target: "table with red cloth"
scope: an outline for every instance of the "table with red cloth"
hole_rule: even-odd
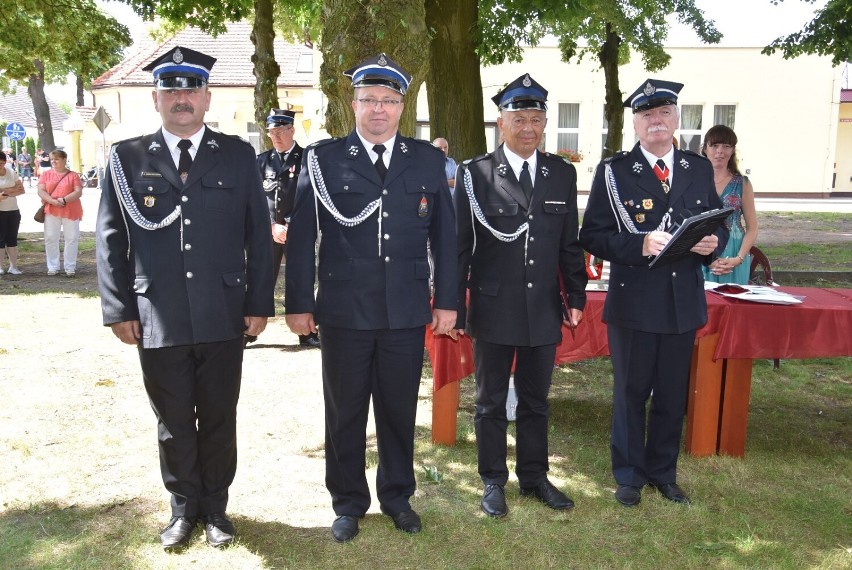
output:
[[[781,291],[804,298],[800,305],[778,305],[745,301],[707,292],[708,323],[697,332],[690,377],[687,418],[686,451],[696,456],[719,454],[743,456],[744,451],[751,382],[752,359],[778,359],[852,356],[852,289],[835,289],[780,287]],[[455,444],[459,388],[458,381],[473,373],[472,342],[466,335],[455,341],[446,336],[435,336],[427,329],[426,344],[433,367],[433,442],[447,444]],[[609,355],[606,329],[601,317],[606,293],[589,291],[582,324],[575,331],[575,338],[565,329],[555,357],[558,364]]]

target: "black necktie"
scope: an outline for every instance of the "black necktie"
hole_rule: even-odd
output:
[[[383,155],[385,151],[385,145],[374,145],[372,150],[378,154],[376,162],[374,164],[375,168],[381,179],[384,182],[387,172],[387,168],[383,160]]]
[[[519,178],[519,182],[523,191],[528,202],[530,201],[532,196],[533,188],[531,177],[529,170],[529,165],[527,161],[523,161],[522,170]]]
[[[189,152],[189,148],[192,146],[192,142],[187,139],[181,139],[177,145],[180,150],[180,154],[178,166],[178,172],[182,181],[186,181],[187,176],[192,164],[192,158]]]

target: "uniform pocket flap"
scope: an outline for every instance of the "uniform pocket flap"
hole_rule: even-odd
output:
[[[489,281],[475,284],[476,290],[480,293],[486,295],[495,296],[498,294],[500,287],[500,283],[497,281]]]
[[[226,286],[232,287],[245,286],[246,282],[245,271],[237,271],[223,274],[223,280]]]
[[[215,171],[203,175],[201,179],[202,186],[208,188],[225,188],[230,189],[236,187],[236,181],[234,177],[225,172]]]
[[[519,206],[517,203],[487,203],[482,206],[483,211],[486,216],[512,216],[517,215]]]
[[[321,262],[318,269],[318,280],[325,281],[350,280],[352,276],[352,265],[350,261],[346,260],[336,260],[332,261]]]
[[[171,185],[168,181],[157,179],[159,180],[138,180],[133,183],[133,190],[134,194],[147,195],[159,195],[167,192],[171,189]]]
[[[429,194],[434,194],[438,191],[438,186],[425,180],[406,180],[405,185],[406,193]]]
[[[558,201],[545,201],[543,204],[543,209],[545,213],[552,214],[568,214],[568,205],[566,202]]]

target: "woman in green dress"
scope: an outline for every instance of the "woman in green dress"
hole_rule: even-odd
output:
[[[737,136],[732,129],[723,125],[716,125],[706,132],[702,152],[712,162],[716,189],[725,207],[732,207],[736,209],[725,222],[730,231],[730,236],[724,252],[708,267],[703,268],[705,280],[723,283],[747,284],[749,280],[751,259],[749,252],[757,239],[758,225],[752,183],[738,169],[736,153]]]

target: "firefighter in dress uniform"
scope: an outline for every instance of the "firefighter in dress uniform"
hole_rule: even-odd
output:
[[[686,406],[689,370],[696,330],[706,323],[707,313],[701,266],[709,264],[723,249],[729,235],[724,226],[695,245],[687,257],[659,267],[649,268],[649,263],[671,239],[672,226],[687,216],[722,207],[715,189],[711,164],[706,158],[688,150],[678,150],[671,141],[679,123],[677,100],[682,84],[648,78],[623,104],[633,110],[634,129],[639,141],[630,152],[621,152],[603,161],[596,170],[580,234],[581,245],[594,256],[610,261],[611,270],[603,317],[606,323],[614,375],[611,445],[612,471],[617,484],[616,501],[630,507],[640,503],[642,486],[649,484],[665,498],[678,503],[689,503],[689,498],[675,481],[683,418]],[[646,427],[646,405],[650,398],[650,409]]]
[[[349,541],[359,532],[358,519],[365,515],[371,500],[365,472],[366,428],[371,398],[375,415],[379,460],[376,489],[382,512],[392,517],[395,527],[410,533],[420,532],[421,520],[408,502],[416,487],[413,462],[414,426],[423,355],[425,326],[429,325],[436,334],[449,334],[456,320],[456,250],[454,213],[441,151],[426,142],[399,135],[398,128],[405,93],[412,78],[389,57],[382,53],[346,71],[354,87],[353,107],[356,128],[347,137],[322,141],[306,149],[289,229],[285,284],[286,321],[294,333],[307,334],[320,328],[326,425],[326,482],[336,516],[331,529],[335,541]],[[426,243],[430,243],[435,265],[433,303],[430,307],[430,274]],[[319,237],[318,258],[314,248]],[[315,276],[319,282],[315,299]]]
[[[504,488],[508,480],[506,432],[507,428],[506,401],[513,361],[517,361],[514,378],[518,398],[516,471],[521,495],[531,495],[553,509],[562,510],[573,508],[574,502],[548,480],[548,396],[557,345],[561,340],[564,326],[576,327],[582,319],[587,278],[578,237],[576,170],[562,158],[538,150],[546,123],[547,91],[526,73],[512,81],[492,99],[499,108],[498,126],[505,142],[496,151],[465,162],[458,170],[455,195],[459,257],[459,297],[463,300],[468,289],[471,295],[468,309],[461,308],[457,325],[459,334],[466,328],[473,341],[476,388],[475,426],[478,451],[478,469],[484,488],[480,507],[488,516],[501,517],[508,513]],[[564,318],[560,298],[560,272],[569,298],[569,314]]]
[[[282,260],[286,260],[287,238],[289,220],[294,204],[297,182],[302,162],[303,149],[294,139],[294,121],[295,115],[294,111],[272,108],[267,118],[267,132],[273,144],[273,148],[257,156],[257,164],[269,208],[273,247],[273,261],[274,281],[277,282]],[[317,333],[299,336],[300,346],[315,348],[321,346]]]
[[[153,103],[163,119],[162,128],[151,134],[117,143],[112,149],[97,221],[97,266],[104,324],[122,341],[138,347],[145,388],[158,421],[159,452],[163,481],[171,496],[172,518],[159,537],[166,551],[186,547],[199,521],[211,546],[225,546],[232,542],[236,530],[226,515],[229,488],[236,471],[236,410],[241,378],[244,334],[259,335],[274,312],[269,218],[252,147],[241,139],[210,130],[203,121],[211,99],[207,84],[214,57],[177,46],[144,67],[154,75]]]

